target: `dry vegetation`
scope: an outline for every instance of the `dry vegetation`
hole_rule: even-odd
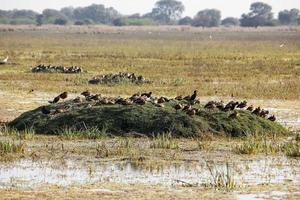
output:
[[[0,55],[4,56],[8,54],[11,59],[11,64],[1,67],[0,73],[1,85],[5,90],[24,91],[34,89],[38,91],[59,92],[66,90],[72,92],[80,92],[87,88],[97,92],[116,95],[128,95],[138,91],[150,90],[157,94],[173,96],[177,94],[186,94],[195,89],[199,90],[201,96],[228,96],[232,95],[245,98],[253,98],[300,99],[300,58],[299,54],[300,44],[298,29],[276,28],[267,32],[262,29],[246,31],[228,29],[211,32],[209,28],[201,32],[201,29],[175,28],[169,30],[165,27],[151,31],[146,29],[139,30],[124,28],[88,27],[75,31],[75,27],[63,28],[50,27],[41,30],[19,30],[0,32],[0,42],[1,46]],[[123,84],[113,87],[103,85],[93,86],[87,85],[87,81],[95,75],[121,72],[125,71],[134,72],[155,81],[150,85]],[[49,74],[30,74],[30,67],[41,63],[56,65],[73,65],[82,66],[88,73],[77,75]],[[214,38],[209,40],[209,34]],[[281,43],[285,45],[280,48]]]

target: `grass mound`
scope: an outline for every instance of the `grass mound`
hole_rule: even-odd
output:
[[[169,132],[174,136],[185,137],[197,137],[204,133],[211,132],[215,134],[224,134],[236,137],[259,133],[263,134],[267,133],[274,134],[284,134],[288,132],[285,128],[278,123],[257,116],[243,110],[237,111],[241,114],[235,119],[229,119],[230,112],[224,112],[208,110],[201,105],[195,105],[194,107],[201,109],[196,115],[192,117],[181,111],[177,111],[172,107],[176,104],[173,102],[165,103],[163,107],[158,107],[149,102],[144,105],[130,105],[126,106],[118,105],[97,105],[91,106],[86,103],[76,104],[70,101],[68,102],[47,106],[46,108],[52,110],[64,108],[69,108],[64,112],[60,112],[56,114],[46,115],[41,112],[42,107],[36,109],[25,113],[8,124],[11,127],[20,130],[24,130],[29,128],[35,130],[35,132],[45,134],[61,134],[65,129],[69,130],[87,132],[87,130],[93,130],[93,132],[106,133],[114,135],[122,135],[133,132],[149,136],[156,135],[160,133]]]

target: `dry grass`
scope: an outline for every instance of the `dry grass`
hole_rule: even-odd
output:
[[[88,88],[92,91],[115,95],[117,94],[128,95],[134,92],[150,90],[157,94],[162,94],[172,96],[179,94],[187,94],[196,89],[200,90],[200,96],[228,96],[232,95],[244,98],[259,98],[300,99],[300,59],[299,55],[300,43],[299,29],[278,28],[263,30],[243,29],[239,30],[207,29],[202,31],[180,27],[155,29],[149,34],[150,30],[136,27],[117,30],[106,27],[85,27],[87,32],[71,27],[64,29],[53,27],[45,27],[41,30],[30,30],[23,27],[19,30],[8,32],[0,32],[0,41],[1,45],[0,56],[4,56],[8,54],[11,58],[11,64],[1,67],[0,74],[0,85],[4,90],[15,91],[27,91],[32,90],[50,92],[59,92],[65,90],[72,92],[79,92]],[[115,73],[121,71],[128,71],[143,75],[147,78],[155,82],[150,85],[135,85],[125,84],[112,87],[104,85],[92,86],[87,84],[87,80],[98,74]],[[83,67],[89,72],[81,75],[51,74],[29,74],[29,68],[40,63],[59,65],[77,65]],[[213,34],[213,39],[209,40],[209,34]],[[286,44],[283,48],[279,47],[282,43]]]

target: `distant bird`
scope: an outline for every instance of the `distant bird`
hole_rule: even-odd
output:
[[[194,116],[196,114],[196,110],[194,109],[190,109],[192,110],[188,110],[187,113],[189,116]]]
[[[34,91],[34,89],[32,89],[27,93],[33,93]]]
[[[207,103],[204,107],[204,108],[208,109],[212,109],[216,108],[216,103],[213,101],[211,101]]]
[[[236,111],[233,112],[233,113],[229,115],[229,118],[232,119],[236,119],[239,115],[240,114]]]
[[[153,92],[148,92],[150,93],[142,93],[141,96],[145,96],[149,98],[151,97],[152,93]]]
[[[209,35],[209,39],[212,40],[213,38],[213,36],[211,35]]]
[[[175,100],[181,101],[182,99],[183,101],[183,97],[181,95],[176,97],[175,96]]]
[[[47,108],[45,107],[47,106],[43,106],[41,110],[42,113],[46,115],[48,115],[52,112]]]
[[[269,113],[270,112],[266,110],[262,110],[259,114],[260,117],[265,118]]]
[[[190,101],[191,100],[191,96],[189,94],[187,97],[186,95],[183,99],[187,101]]]
[[[7,56],[6,58],[0,61],[0,64],[6,64],[8,61],[9,57]]]
[[[60,96],[58,96],[54,98],[53,101],[49,101],[49,103],[54,104],[59,102],[60,98]]]
[[[282,48],[286,45],[284,44],[280,44],[280,46],[278,47]]]
[[[259,107],[255,109],[252,113],[252,114],[259,115],[261,111],[261,108]]]
[[[191,105],[188,105],[184,106],[185,107],[181,110],[186,111],[191,110],[192,106]]]
[[[247,101],[244,101],[240,103],[237,105],[237,108],[243,109],[244,108],[247,106]]]
[[[274,122],[275,120],[276,122],[276,118],[273,114],[272,116],[267,119]]]
[[[245,110],[252,112],[254,110],[254,106],[252,105],[251,105]]]
[[[183,105],[182,104],[177,104],[173,107],[176,109],[176,113],[179,109],[180,111],[183,107]]]
[[[82,92],[81,95],[83,95],[85,97],[91,96],[91,92],[87,90],[87,91]]]
[[[64,100],[65,99],[68,97],[68,93],[66,92],[64,92],[60,94],[59,97]]]
[[[196,99],[197,95],[197,91],[196,89],[190,99],[190,101],[194,101]]]
[[[166,102],[166,98],[162,97],[160,97],[157,101],[158,104],[165,103]]]

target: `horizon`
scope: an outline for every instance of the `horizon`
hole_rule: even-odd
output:
[[[67,0],[63,1],[57,0],[51,0],[51,2],[47,2],[35,0],[28,0],[25,2],[22,0],[2,0],[5,2],[2,3],[1,10],[6,10],[21,9],[32,10],[41,13],[45,9],[49,8],[59,10],[64,7],[83,7],[88,6],[92,4],[102,4],[106,7],[113,7],[117,10],[124,15],[128,15],[136,13],[144,14],[150,12],[154,6],[157,0],[139,0],[139,4],[134,1],[124,0],[120,2],[120,0]],[[181,0],[185,7],[185,11],[181,17],[187,16],[194,17],[198,11],[209,8],[214,8],[220,10],[222,14],[222,18],[229,17],[240,17],[244,13],[250,12],[249,11],[250,6],[252,2],[257,2],[257,0],[228,0],[231,2],[225,5],[218,0],[211,0],[208,2],[199,2],[195,0]],[[266,3],[272,6],[273,10],[274,16],[277,16],[279,11],[287,9],[296,8],[300,9],[300,1],[296,2],[293,0],[263,0],[262,2]]]

